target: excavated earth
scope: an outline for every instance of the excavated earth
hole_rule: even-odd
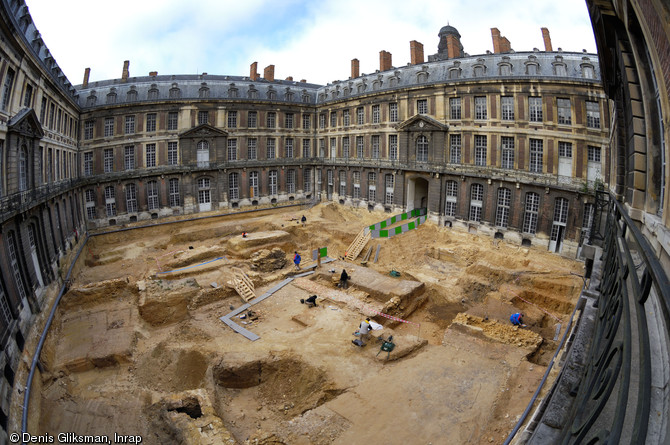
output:
[[[31,405],[30,432],[141,435],[145,444],[467,444],[502,443],[526,407],[551,358],[579,294],[583,264],[539,249],[529,249],[427,223],[400,236],[369,241],[373,253],[367,263],[345,261],[341,258],[361,228],[388,218],[388,214],[330,204],[305,208],[295,207],[154,226],[91,237],[76,265],[72,281],[59,306],[40,359],[38,400]],[[291,276],[294,280],[231,320],[261,338],[252,342],[219,319],[245,303],[230,285],[238,268],[247,274],[259,296]],[[353,345],[354,332],[366,314],[382,325],[362,349]],[[315,266],[311,251],[324,246],[335,261]],[[508,317],[519,310],[525,314],[526,329],[511,326]],[[347,290],[335,286],[343,267],[352,276]],[[294,250],[303,255],[302,271],[296,271],[292,261]],[[393,335],[393,351],[382,351],[383,340]],[[318,295],[316,308],[300,303],[308,296]],[[299,272],[314,270],[312,275],[295,277]],[[299,221],[303,213],[308,219],[304,228]]]

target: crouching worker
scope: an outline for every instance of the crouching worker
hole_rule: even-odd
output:
[[[523,323],[523,313],[515,313],[510,316],[510,321],[514,326],[518,326],[525,327],[527,326]]]
[[[370,334],[372,328],[370,323],[370,319],[368,316],[360,325],[358,330],[353,334],[359,336],[359,338],[351,341],[357,346],[365,346]]]
[[[299,300],[304,304],[307,304],[309,308],[318,306],[316,303],[317,295],[313,295],[308,298]]]
[[[341,274],[340,279],[338,286],[339,287],[345,289],[349,288],[348,287],[348,282],[349,278],[350,278],[345,269],[343,269]]]

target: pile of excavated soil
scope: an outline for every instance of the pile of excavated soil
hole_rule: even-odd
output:
[[[296,278],[261,302],[231,318],[239,326],[261,337],[252,342],[219,320],[244,302],[229,285],[234,268],[247,272],[258,296],[297,274],[290,258],[298,250],[307,266],[313,249],[327,247],[330,258],[341,257],[362,228],[388,218],[390,214],[328,203],[306,208],[272,210],[138,229],[91,238],[76,266],[70,290],[62,299],[42,354],[43,371],[38,374],[41,401],[31,405],[30,432],[74,431],[78,434],[140,434],[146,444],[261,444],[440,443],[448,437],[450,443],[502,443],[536,388],[556,344],[553,340],[560,319],[563,329],[578,297],[582,264],[538,249],[527,249],[428,223],[397,237],[371,240],[367,247],[380,248],[379,260],[327,263],[311,276]],[[362,348],[353,345],[354,333],[366,315],[382,325]],[[513,312],[524,312],[527,328],[514,328],[508,321]],[[351,274],[349,289],[335,287],[343,267]],[[299,301],[316,293],[319,306],[311,308]],[[390,351],[382,349],[385,340],[394,344]]]

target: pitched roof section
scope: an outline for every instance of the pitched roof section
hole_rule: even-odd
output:
[[[402,131],[418,130],[427,131],[448,131],[449,126],[438,121],[427,115],[417,114],[401,123],[396,126],[397,130]]]
[[[207,123],[208,124],[202,124],[183,132],[177,136],[181,138],[188,137],[212,137],[221,136],[228,137],[228,132],[219,129]]]
[[[16,115],[12,116],[7,125],[8,131],[23,134],[27,136],[40,139],[44,136],[44,132],[35,112],[32,108],[22,108]]]

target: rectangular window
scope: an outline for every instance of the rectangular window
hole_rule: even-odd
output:
[[[543,118],[542,103],[542,97],[528,97],[529,105],[529,118],[530,122],[542,122]]]
[[[570,99],[566,99],[558,98],[557,100],[558,120],[558,124],[569,125],[571,124],[571,106]]]
[[[257,139],[255,138],[249,138],[248,141],[248,159],[253,160],[257,159]]]
[[[479,96],[475,98],[475,120],[487,120],[487,106],[486,97]]]
[[[530,149],[529,172],[542,173],[543,165],[543,141],[539,139],[530,139]]]
[[[108,117],[109,118],[105,118],[104,131],[104,136],[107,137],[112,137],[114,134],[114,118]]]
[[[364,140],[363,136],[356,136],[356,156],[358,159],[362,159],[364,154]]]
[[[343,111],[343,126],[347,127],[350,126],[350,110],[348,109],[344,110]]]
[[[537,227],[538,216],[539,206],[539,195],[535,193],[531,192],[526,194],[524,219],[522,231],[525,233],[529,233],[532,234],[536,233]]]
[[[343,157],[345,158],[349,158],[350,156],[350,141],[349,136],[345,136],[342,140],[343,153]]]
[[[446,183],[446,191],[445,214],[447,216],[455,216],[456,214],[457,203],[458,183],[452,180],[448,180]]]
[[[461,134],[451,134],[450,137],[450,162],[453,164],[461,164]]]
[[[285,116],[285,128],[290,129],[292,129],[294,126],[294,114],[292,113],[286,113]]]
[[[32,104],[33,89],[32,85],[28,84],[26,86],[24,97],[23,107],[29,108]]]
[[[168,142],[167,147],[167,153],[168,165],[178,165],[178,143],[174,141],[170,142]]]
[[[285,157],[288,158],[293,158],[294,156],[294,139],[292,138],[286,138],[285,141]]]
[[[587,123],[587,127],[592,128],[600,128],[600,111],[598,102],[587,101],[586,104]]]
[[[103,155],[104,157],[104,171],[105,173],[109,173],[113,171],[113,149],[109,148],[111,149],[104,149]],[[60,156],[57,156],[57,160],[58,158]],[[58,171],[58,166],[57,169]]]
[[[389,135],[389,159],[392,160],[397,160],[398,158],[398,136],[396,135]]]
[[[471,201],[469,219],[476,222],[480,222],[482,215],[483,193],[483,186],[480,184],[473,184],[471,187]]]
[[[309,139],[303,139],[302,142],[302,148],[303,146],[302,153],[302,157],[305,158],[310,158],[311,156],[311,144]]]
[[[232,110],[228,112],[228,118],[227,127],[230,128],[237,128],[237,111]]]
[[[600,163],[601,161],[601,151],[600,147],[591,146],[587,146],[587,153],[588,161],[591,162],[596,162]]]
[[[361,194],[360,193],[361,179],[361,175],[360,171],[354,171],[353,174],[353,198],[356,199],[360,199]]]
[[[339,174],[339,193],[340,197],[344,197],[346,194],[346,172],[344,171],[340,171]]]
[[[91,189],[85,191],[86,209],[87,219],[92,220],[96,218],[96,214],[95,201],[96,199],[95,192]]]
[[[156,145],[157,144],[154,143],[150,144],[146,144],[145,150],[146,160],[146,166],[147,168],[156,166]]]
[[[148,113],[146,116],[146,132],[155,132],[156,130],[156,125],[157,117],[156,113]]]
[[[235,200],[239,199],[239,178],[238,173],[232,173],[229,175],[228,194],[228,198],[231,200]]]
[[[276,152],[275,139],[273,138],[268,138],[266,142],[266,158],[269,159],[275,159],[276,157]]]
[[[364,109],[363,107],[359,107],[356,109],[357,117],[357,125],[363,125],[364,123]]]
[[[274,112],[268,112],[267,114],[266,123],[266,127],[269,128],[275,128],[276,126],[276,113]]]
[[[270,171],[269,170],[268,181],[269,194],[272,195],[277,195],[278,173],[275,169]]]
[[[385,177],[385,205],[392,205],[394,198],[394,174],[387,174]]]
[[[461,119],[461,100],[460,96],[455,98],[450,98],[449,102],[450,106],[450,119],[458,120]]]
[[[308,130],[311,128],[311,116],[306,114],[303,114],[302,119],[302,125],[303,129]]]
[[[89,140],[93,139],[94,121],[92,120],[88,120],[84,122],[84,139]]]
[[[325,157],[325,139],[319,139],[319,157],[321,158]]]
[[[571,143],[563,142],[558,142],[559,157],[572,158],[572,145]]]
[[[85,152],[84,155],[84,176],[89,176],[93,175],[93,152]]]
[[[372,123],[375,124],[379,124],[380,122],[380,105],[373,105],[372,108]]]
[[[428,114],[428,103],[427,99],[420,99],[418,100],[417,101],[417,113],[420,114]]]
[[[2,98],[1,109],[6,111],[9,104],[12,91],[15,72],[10,68],[8,67],[3,86]]]
[[[398,103],[392,102],[394,103],[389,103],[389,121],[392,122],[398,122],[399,117],[398,116]]]
[[[501,99],[501,120],[511,121],[515,118],[513,98],[512,96],[502,96]]]
[[[178,129],[178,112],[168,112],[167,126],[167,130],[170,131],[174,131]]]
[[[514,169],[514,138],[510,137],[502,136],[501,139],[501,167],[505,169]]]
[[[508,225],[510,209],[511,199],[511,190],[506,188],[498,188],[498,197],[496,217],[495,225],[498,227],[507,227]]]
[[[247,127],[252,128],[256,128],[258,125],[258,113],[255,111],[250,111],[247,115]]]
[[[320,129],[324,129],[325,128],[326,118],[325,114],[320,114],[319,117],[319,127]]]
[[[474,139],[475,141],[475,165],[480,166],[487,166],[487,137],[482,135],[475,135]]]
[[[334,128],[335,127],[337,126],[337,113],[334,111],[330,113],[330,126]]]
[[[375,159],[379,159],[380,157],[380,138],[378,135],[374,135],[371,137],[372,149],[372,158]]]
[[[336,158],[337,156],[337,146],[336,142],[337,142],[336,138],[330,138],[330,158]]]
[[[233,161],[237,160],[237,139],[228,139],[228,161]]]
[[[209,112],[207,111],[198,111],[198,116],[197,114],[198,121],[198,125],[200,125],[207,124],[209,121]]]
[[[130,170],[135,169],[135,154],[134,147],[133,145],[129,145],[124,147],[124,166],[125,170]]]
[[[135,132],[135,116],[126,116],[125,119],[125,134],[134,134]]]

